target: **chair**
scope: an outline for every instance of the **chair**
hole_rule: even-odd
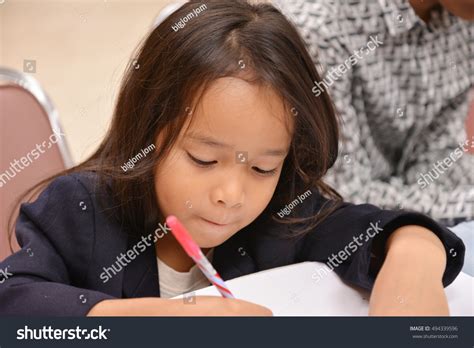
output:
[[[0,68],[0,261],[10,254],[7,225],[9,215],[17,198],[30,187],[41,180],[73,165],[68,147],[58,120],[58,114],[52,103],[39,84],[33,77],[17,71],[6,68]],[[13,248],[18,250],[18,244],[13,236],[12,241]],[[16,209],[15,216],[19,215]]]

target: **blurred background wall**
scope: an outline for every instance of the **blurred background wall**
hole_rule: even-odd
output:
[[[133,53],[142,38],[147,34],[160,10],[173,1],[161,0],[58,0],[54,1],[42,0],[0,0],[0,66],[11,68],[31,74],[38,80],[56,106],[74,162],[76,163],[86,158],[99,144],[107,129],[112,113],[121,78],[127,65],[133,61]]]

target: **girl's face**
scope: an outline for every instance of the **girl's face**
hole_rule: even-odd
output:
[[[165,217],[171,214],[177,216],[186,227],[201,248],[210,248],[219,245],[257,218],[266,207],[272,197],[280,176],[284,160],[288,153],[292,135],[292,121],[287,127],[288,115],[280,97],[270,88],[248,83],[241,79],[230,77],[226,77],[214,81],[206,91],[200,103],[193,112],[192,122],[188,121],[169,155],[155,171],[155,189],[159,206]]]

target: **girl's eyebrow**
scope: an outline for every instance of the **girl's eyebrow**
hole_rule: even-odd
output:
[[[219,148],[234,149],[234,145],[227,144],[219,141],[210,136],[190,132],[185,136],[190,139],[211,147]],[[264,151],[263,150],[262,154],[268,156],[275,156],[280,157],[278,156],[285,157],[288,151],[285,149],[268,149]]]

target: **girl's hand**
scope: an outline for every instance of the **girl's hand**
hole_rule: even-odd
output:
[[[236,299],[230,299],[214,296],[196,296],[191,303],[185,303],[185,299],[147,298],[123,299],[104,300],[98,303],[88,312],[87,316],[271,316],[274,314],[267,308],[247,301]]]
[[[271,316],[274,314],[268,308],[249,302],[237,299],[230,299],[214,296],[197,296],[193,298],[194,303],[190,303],[184,304],[183,299],[167,300],[170,301],[175,301],[176,308],[172,309],[177,311],[177,314],[168,314],[171,315],[200,316]]]
[[[442,282],[442,278],[446,265],[447,256],[443,245],[437,236],[432,231],[420,226],[410,225],[401,227],[392,233],[387,242],[387,254],[383,265],[377,277],[370,299],[369,315],[383,316],[449,316],[449,310]]]

